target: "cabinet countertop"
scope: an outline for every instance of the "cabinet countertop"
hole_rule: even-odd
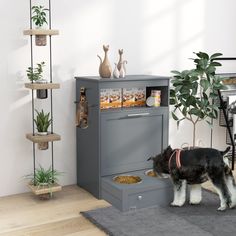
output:
[[[102,78],[98,76],[75,76],[75,79],[91,81],[92,82],[102,83],[107,82],[119,82],[132,81],[136,81],[153,80],[167,80],[171,79],[171,77],[155,75],[128,75],[124,78],[119,78],[117,79],[112,77],[110,78]]]

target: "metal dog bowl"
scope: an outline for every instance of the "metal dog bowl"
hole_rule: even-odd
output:
[[[156,172],[154,170],[150,169],[150,170],[145,171],[145,175],[147,176],[154,177],[158,177]]]
[[[145,175],[151,177],[163,178],[167,178],[170,176],[167,174],[162,174],[162,176],[160,176],[152,169],[145,171]]]
[[[138,176],[126,175],[118,175],[120,176],[115,176],[113,179],[114,182],[121,184],[134,184],[141,183],[142,179]]]

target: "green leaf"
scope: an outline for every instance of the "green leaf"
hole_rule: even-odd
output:
[[[208,62],[209,58],[208,54],[203,52],[199,52],[198,54],[197,52],[197,56],[203,59],[206,59]]]
[[[208,80],[204,79],[203,78],[200,82],[200,84],[204,91],[206,91],[210,86],[210,84]]]
[[[179,127],[179,125],[181,121],[185,120],[185,118],[181,118],[181,119],[177,121],[177,130]]]
[[[192,108],[189,112],[189,113],[194,115],[199,116],[201,115],[201,110],[200,110],[196,108]]]
[[[218,62],[214,61],[213,62],[212,61],[210,65],[215,66],[222,66],[222,64]]]
[[[207,73],[211,73],[209,74],[215,73],[216,69],[211,63],[210,67],[209,65],[207,69],[206,68]]]
[[[169,103],[170,101],[170,105],[174,105],[175,103],[175,99],[171,98],[170,99]]]
[[[182,113],[185,117],[187,114],[187,107],[184,107],[182,110]]]
[[[210,56],[210,58],[211,60],[221,56],[224,54],[218,53],[214,53],[214,54]]]
[[[180,120],[178,118],[174,113],[173,111],[172,114],[173,119],[177,121],[178,120]]]
[[[213,126],[213,125],[210,121],[206,120],[207,124],[209,125],[212,130]]]
[[[178,71],[174,70],[170,72],[177,75],[181,75],[182,74]]]

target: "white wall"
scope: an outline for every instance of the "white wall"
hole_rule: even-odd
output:
[[[217,0],[118,0],[52,0],[53,27],[59,29],[61,34],[53,38],[53,55],[54,81],[61,83],[61,89],[54,92],[54,105],[55,131],[62,135],[62,142],[55,142],[55,168],[66,173],[61,179],[61,184],[66,185],[76,183],[76,151],[74,118],[75,114],[75,82],[73,78],[76,75],[97,75],[99,62],[96,54],[103,56],[102,44],[110,44],[109,58],[112,64],[118,60],[117,49],[124,48],[124,56],[128,61],[127,70],[129,74],[149,74],[170,75],[170,71],[174,69],[181,70],[189,67],[191,62],[187,58],[192,57],[192,52],[202,50],[209,52],[223,52],[225,56],[235,56],[236,48],[236,30],[234,26],[236,4],[234,0],[221,1]],[[29,8],[29,1],[17,1],[1,0],[0,14],[1,18],[0,25],[1,32],[0,43],[0,76],[1,80],[0,93],[0,105],[1,109],[0,126],[0,196],[28,191],[21,176],[32,172],[32,144],[25,139],[25,133],[31,132],[31,98],[30,91],[24,89],[23,83],[27,81],[25,70],[30,64],[30,43],[28,38],[22,35],[23,29],[28,28]],[[176,125],[171,119],[170,124],[170,143],[175,147],[191,140],[191,125],[182,123],[177,132]],[[214,133],[214,147],[224,147],[225,133],[224,129],[217,129]],[[35,62],[48,61],[48,47],[44,48],[35,48]],[[37,152],[37,162],[45,166],[50,165],[50,151]],[[209,145],[209,127],[199,125],[198,137],[204,141],[205,145]],[[45,107],[49,109],[48,102],[36,100],[37,108]],[[46,0],[36,1],[32,2],[44,4]],[[44,75],[48,77],[48,69]]]

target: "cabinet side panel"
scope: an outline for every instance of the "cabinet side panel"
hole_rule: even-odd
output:
[[[95,197],[100,198],[100,179],[99,155],[98,132],[99,117],[99,113],[98,108],[94,102],[92,105],[91,101],[99,101],[95,97],[97,93],[97,83],[92,83],[84,81],[76,80],[76,100],[79,101],[80,95],[80,87],[84,86],[86,89],[86,95],[88,102],[89,109],[88,112],[88,125],[89,125],[87,129],[76,128],[77,144],[77,184],[81,187],[92,193]]]

